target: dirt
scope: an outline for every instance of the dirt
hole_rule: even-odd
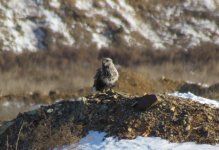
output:
[[[17,118],[11,121],[1,123],[0,132],[0,147],[4,149],[31,149],[47,149],[67,144],[78,142],[80,138],[86,135],[91,130],[106,132],[108,136],[116,136],[123,139],[132,139],[137,137],[135,136],[157,136],[172,142],[185,142],[189,141],[198,143],[215,144],[219,144],[219,109],[205,105],[189,100],[185,100],[164,94],[139,96],[129,96],[119,92],[109,91],[105,93],[98,93],[84,97],[80,97],[74,100],[69,101],[67,100],[59,102],[49,106],[43,106],[39,109],[17,115]],[[145,110],[137,108],[139,101],[150,101],[152,97],[152,103],[145,103]]]

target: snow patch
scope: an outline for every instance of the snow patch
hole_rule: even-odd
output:
[[[11,108],[19,108],[17,109],[25,108],[29,108],[29,110],[32,110],[40,108],[40,106],[44,105],[42,104],[28,103],[26,103],[22,101],[5,101],[1,103],[0,102],[0,106],[2,110],[4,106],[5,108],[3,109],[9,109],[11,112]]]
[[[8,101],[4,101],[6,102],[3,102],[2,106],[5,107],[9,107],[10,106],[10,102]]]
[[[219,102],[215,100],[212,100],[198,96],[197,96],[190,92],[186,93],[183,93],[176,92],[169,94],[169,95],[177,97],[185,98],[185,100],[192,100],[198,102],[202,104],[207,104],[213,107],[215,107],[219,108]]]
[[[219,148],[219,145],[213,146],[214,145],[202,144],[196,144],[192,142],[180,143],[171,143],[166,140],[162,139],[158,137],[137,137],[136,139],[130,140],[125,139],[119,140],[117,138],[109,137],[105,138],[106,133],[102,132],[90,131],[88,135],[85,137],[81,139],[79,143],[66,146],[63,147],[62,150],[80,149],[87,150],[137,150],[143,150],[141,149],[148,150],[198,150],[207,150],[205,149],[211,150],[215,150]],[[56,147],[54,150],[58,150]]]
[[[110,15],[109,20],[114,23],[117,27],[122,27],[120,26],[124,27],[127,32],[128,32],[128,31],[125,26],[120,19],[117,18],[113,16],[111,16]]]
[[[87,11],[92,9],[93,8],[93,4],[92,0],[76,0],[75,5],[78,9],[83,10],[87,10]]]
[[[105,18],[108,14],[106,10],[107,9],[102,8],[104,9],[99,9],[93,6],[93,2],[94,4],[93,0],[76,0],[76,1],[75,5],[78,9],[83,10],[87,13],[85,13],[87,17],[95,17],[96,15],[105,16]]]
[[[51,0],[49,4],[50,4],[51,7],[56,8],[58,9],[58,7],[59,9],[61,5],[59,0]]]
[[[197,83],[192,81],[186,81],[186,83],[191,84],[196,84],[202,87],[207,88],[211,86],[205,83],[199,83],[201,82]]]
[[[206,10],[211,11],[215,11],[217,7],[216,6],[216,2],[219,0],[187,0],[186,2],[185,0],[184,6],[189,9],[191,10],[202,11],[208,11]]]
[[[108,47],[109,43],[110,42],[108,38],[107,38],[103,35],[95,33],[93,33],[92,36],[92,38],[93,36],[92,41],[96,43],[98,48],[99,49],[103,47]]]

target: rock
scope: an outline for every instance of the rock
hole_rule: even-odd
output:
[[[102,105],[99,110],[99,112],[104,113],[108,110],[108,106],[106,105]]]
[[[116,99],[119,97],[116,95],[114,95],[113,98]]]
[[[173,106],[169,109],[173,112],[175,111],[175,107]]]
[[[51,108],[47,110],[47,113],[52,113],[53,111],[53,109]]]
[[[26,114],[35,116],[36,114],[37,116],[37,110],[31,110],[33,111],[26,112]]]
[[[207,116],[209,121],[211,121],[213,118],[211,116]]]
[[[84,103],[88,100],[87,99],[86,97],[80,97],[76,100],[81,101],[83,101]]]
[[[0,135],[4,133],[8,128],[14,124],[14,121],[10,121],[6,122],[3,122],[0,127]]]
[[[188,125],[187,124],[186,131],[190,131],[191,127],[192,126]]]
[[[50,96],[48,97],[54,97],[59,93],[56,91],[53,90],[49,91],[48,95]]]
[[[142,97],[136,98],[135,99],[136,102],[131,106],[135,108],[135,110],[139,111],[143,111],[155,105],[158,100],[156,96],[157,95],[153,95],[154,94],[150,95],[146,95]]]
[[[144,137],[148,137],[149,133],[150,132],[145,132],[141,135]]]
[[[31,93],[31,95],[34,100],[38,100],[39,99],[41,95],[40,92],[34,91],[36,92]]]
[[[132,128],[128,128],[128,132],[132,132]]]

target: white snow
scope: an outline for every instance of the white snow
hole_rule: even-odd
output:
[[[205,88],[206,88],[210,87],[211,86],[205,83],[202,83],[198,82],[198,83],[191,81],[186,81],[186,83],[191,84],[196,84]]]
[[[164,11],[167,13],[162,15],[165,15],[166,19],[169,19],[167,20],[172,19],[170,18],[174,16],[178,17],[182,14],[182,10],[180,8],[179,10],[177,6],[172,6],[174,7],[167,7],[165,10],[163,7],[163,11]]]
[[[85,150],[214,150],[219,149],[219,145],[214,145],[200,144],[196,144],[191,142],[183,143],[171,143],[166,140],[162,139],[158,137],[140,137],[140,136],[135,139],[131,140],[124,140],[126,139],[118,140],[117,138],[109,137],[105,138],[106,133],[93,131],[90,131],[88,135],[85,137],[81,139],[79,143],[63,147],[62,150],[70,150],[74,149]],[[58,150],[56,147],[54,150]]]
[[[108,47],[109,43],[109,40],[103,35],[95,33],[93,33],[92,36],[92,38],[93,36],[92,41],[96,43],[98,48],[99,49],[103,47]]]
[[[8,101],[4,101],[6,102],[3,102],[2,106],[5,107],[6,107],[10,106],[10,102]]]
[[[76,0],[75,5],[78,9],[85,10],[89,10],[93,8],[92,4],[92,0]]]
[[[26,103],[22,101],[5,101],[1,103],[0,104],[0,108],[3,109],[9,109],[7,110],[11,111],[11,109],[15,108],[20,109],[25,108],[29,108],[29,110],[33,110],[38,108],[44,104],[27,103]]]
[[[92,34],[92,39],[91,39],[93,43],[95,43],[98,49],[105,47],[108,47],[110,42],[110,40],[106,37],[108,36],[103,35],[104,29],[104,25],[99,23],[98,26],[98,28],[94,29],[93,29],[87,25],[85,25],[81,24],[81,26],[85,28],[86,30]]]
[[[125,26],[120,19],[113,16],[111,16],[110,15],[109,20],[114,23],[117,27],[121,27],[120,26],[127,28]],[[127,29],[126,30],[127,32]]]
[[[192,100],[198,102],[202,104],[207,104],[213,107],[215,107],[219,108],[219,102],[215,100],[212,100],[198,96],[197,96],[190,92],[186,93],[183,93],[175,92],[168,95],[179,97],[184,98],[186,99],[184,100]]]
[[[49,4],[50,4],[51,7],[59,9],[57,8],[60,8],[61,4],[60,4],[59,0],[51,0]]]
[[[204,11],[208,10],[209,11],[215,11],[217,7],[216,6],[216,2],[217,4],[218,0],[187,0],[184,2],[184,6],[189,9],[192,10],[200,11]]]
[[[86,12],[87,13],[85,13],[87,17],[94,17],[98,15],[103,16],[105,16],[105,18],[108,14],[106,9],[99,9],[93,6],[93,0],[76,0],[75,5],[78,9],[83,10]]]

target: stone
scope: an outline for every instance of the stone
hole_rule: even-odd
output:
[[[135,110],[139,111],[143,111],[155,105],[158,100],[156,96],[157,95],[152,94],[150,95],[146,95],[142,97],[136,98],[135,97],[136,102],[131,106],[134,107]]]
[[[51,108],[47,110],[47,113],[52,113],[53,111],[53,109]]]
[[[14,121],[9,121],[7,122],[3,122],[3,123],[0,127],[0,135],[4,133],[8,128],[14,124]]]

